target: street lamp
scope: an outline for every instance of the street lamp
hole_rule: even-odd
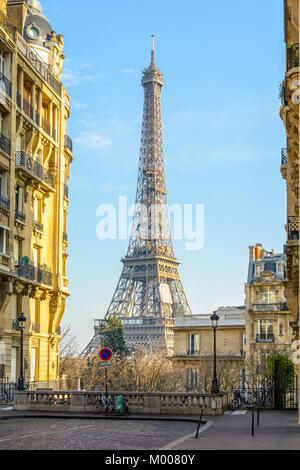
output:
[[[216,369],[216,330],[218,326],[219,316],[218,316],[215,311],[210,317],[212,325],[214,332],[214,370],[212,384],[211,393],[219,393],[218,383]]]
[[[22,312],[18,319],[18,327],[21,332],[21,352],[20,357],[21,355],[20,362],[20,374],[17,388],[19,391],[23,391],[26,389],[25,384],[25,382],[23,370],[23,332],[25,328],[26,320],[26,319],[23,313]]]

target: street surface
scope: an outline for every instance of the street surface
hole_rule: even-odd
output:
[[[41,418],[37,419],[27,418],[0,421],[0,450],[7,450],[13,449],[22,450],[137,450],[158,449],[182,437],[196,432],[197,424],[184,422],[138,421],[131,421],[80,419],[49,419]]]
[[[196,422],[172,421],[158,421],[115,419],[111,420],[82,417],[80,420],[77,415],[72,419],[65,417],[58,418],[34,417],[15,417],[19,413],[8,410],[0,412],[0,418],[9,415],[14,419],[0,420],[0,450],[111,450],[164,450],[168,451],[185,450],[290,450],[295,449],[300,450],[300,428],[296,411],[262,411],[260,415],[260,427],[256,428],[256,414],[255,418],[255,436],[251,437],[251,412],[247,411],[226,412],[223,416],[206,416],[207,423],[201,426],[198,440],[194,438],[197,426]]]

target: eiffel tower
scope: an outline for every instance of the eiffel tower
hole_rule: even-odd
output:
[[[116,313],[123,323],[126,342],[129,348],[134,348],[138,345],[148,345],[159,344],[167,348],[168,352],[172,354],[173,346],[173,328],[175,315],[192,314],[183,287],[178,270],[180,262],[175,258],[169,224],[163,143],[163,136],[161,114],[161,91],[164,84],[162,74],[155,64],[154,39],[152,35],[151,65],[143,71],[142,84],[144,91],[144,104],[135,210],[132,225],[132,231],[126,256],[122,259],[123,269],[113,297],[106,314]],[[97,327],[95,327],[95,336],[84,352],[88,353],[97,346]],[[96,319],[96,325],[102,322]]]

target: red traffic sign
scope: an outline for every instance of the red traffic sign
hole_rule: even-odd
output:
[[[108,361],[111,360],[113,354],[111,350],[111,349],[105,347],[100,350],[99,355],[100,359],[104,361]]]

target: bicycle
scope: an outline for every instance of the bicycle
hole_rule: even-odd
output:
[[[111,400],[112,398],[110,394],[107,398],[106,395],[101,394],[100,399],[100,414],[102,410],[103,407],[107,415],[109,413],[114,414],[115,410],[114,404]]]

